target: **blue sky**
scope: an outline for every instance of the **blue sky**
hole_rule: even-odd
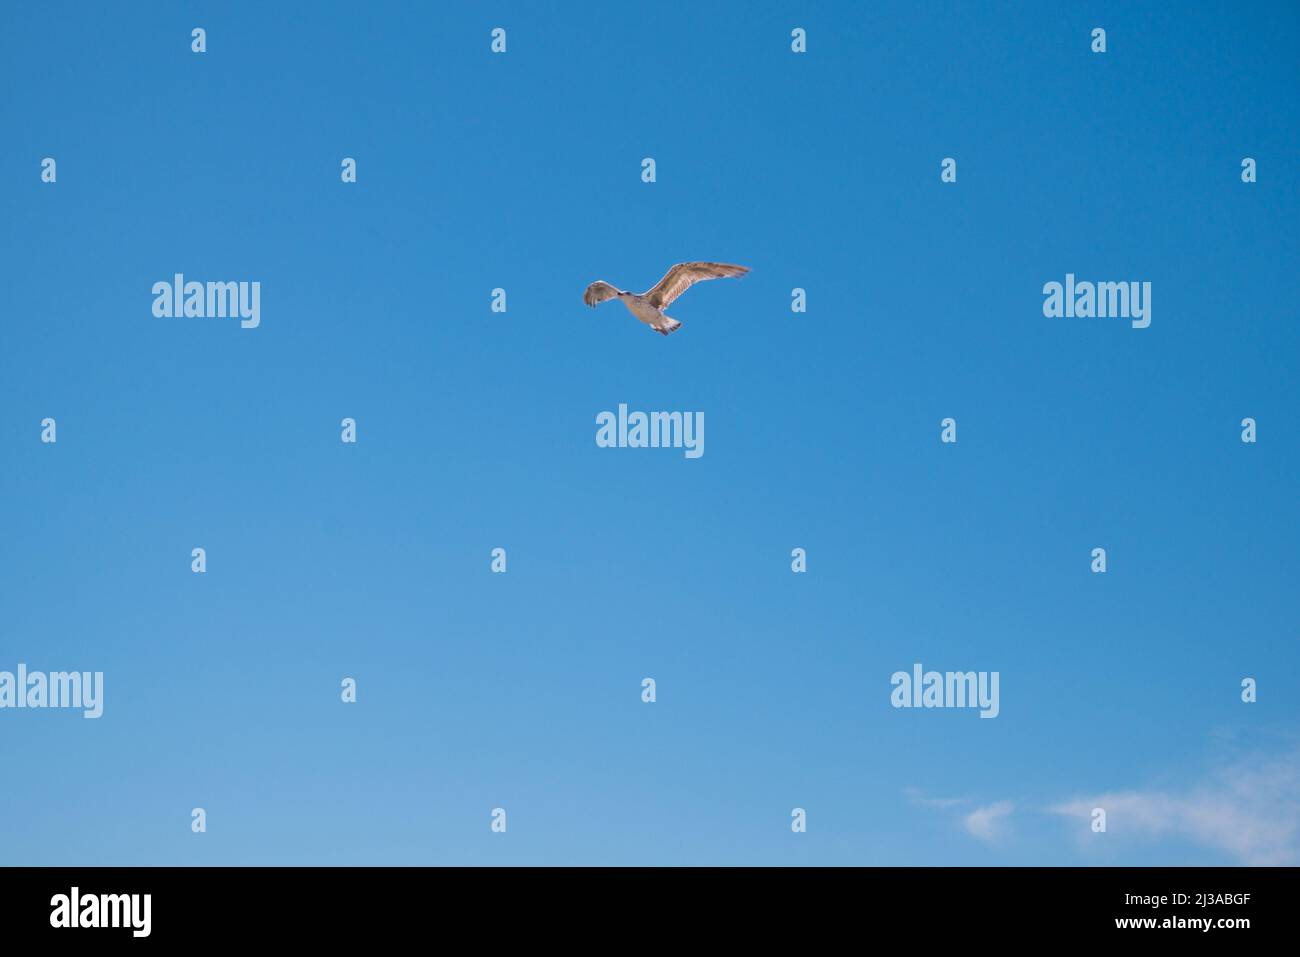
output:
[[[758,4],[47,4],[3,9],[0,247],[7,279],[0,362],[0,669],[104,671],[105,713],[0,710],[0,864],[1294,864],[1300,857],[1297,300],[1298,13],[1295,4]],[[744,262],[751,276],[696,286],[670,310],[685,328],[661,339],[613,303],[588,311],[580,294],[594,278],[643,290],[676,261]],[[152,317],[151,284],[180,272],[192,279],[261,281],[261,325]],[[890,675],[917,662],[938,670],[999,671],[1002,713],[892,709]],[[619,405],[706,413],[706,453],[596,448],[594,418]],[[1078,278],[1152,282],[1152,324],[1043,317],[1043,283]],[[1092,835],[1080,806],[1109,806],[1108,833]],[[490,574],[489,550],[507,548],[509,572]],[[958,420],[958,444],[939,443],[940,419]],[[357,445],[339,442],[342,417],[358,420]],[[339,702],[342,677],[358,679],[358,703]],[[808,573],[790,573],[791,548],[807,548]],[[357,158],[358,183],[339,182],[343,156]],[[490,833],[491,808],[507,809],[509,832]],[[58,444],[39,442],[44,417],[58,419]],[[207,809],[208,833],[190,833],[192,807]],[[1088,571],[1095,546],[1108,549],[1107,574]],[[1258,703],[1239,700],[1244,676],[1259,680]],[[1258,420],[1258,443],[1239,441],[1244,416]],[[940,183],[942,158],[958,160],[958,182]],[[507,29],[508,53],[488,51],[495,26]],[[808,312],[790,312],[791,288],[807,289]],[[207,29],[208,53],[189,51],[193,27]],[[793,807],[808,810],[808,833],[790,832]],[[792,28],[807,29],[808,53],[790,52]],[[657,679],[658,702],[640,702],[642,677]],[[57,183],[39,181],[44,156],[57,158]],[[190,573],[193,547],[207,549],[208,572]],[[494,287],[507,289],[508,313],[489,311]],[[1240,182],[1245,156],[1258,160],[1258,183]],[[1107,53],[1088,49],[1095,26],[1107,29]]]

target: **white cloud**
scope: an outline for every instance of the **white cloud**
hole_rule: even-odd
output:
[[[1005,819],[1014,811],[1015,805],[1009,801],[1000,801],[978,808],[966,815],[963,821],[963,825],[968,833],[981,840],[992,841],[1001,835],[1005,829]]]
[[[958,809],[975,803],[968,797],[929,797],[921,789],[908,787],[902,790],[911,803],[918,806],[943,811],[952,811],[961,815],[962,826],[970,835],[985,841],[994,841],[1007,831],[1006,820],[1015,809],[1014,802],[1004,800],[977,807],[963,815]]]
[[[1094,806],[1106,810],[1108,835],[1121,836],[1132,834],[1155,838],[1176,836],[1226,853],[1248,865],[1292,865],[1300,862],[1300,748],[1278,757],[1245,761],[1220,769],[1211,778],[1180,793],[1151,790],[1114,791],[1062,803],[1048,809],[1053,813],[1090,820]]]

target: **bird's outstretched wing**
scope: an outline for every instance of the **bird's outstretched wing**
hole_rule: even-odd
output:
[[[724,263],[702,262],[697,261],[677,264],[671,267],[666,274],[644,297],[657,309],[664,309],[696,282],[719,278],[740,277],[750,272],[748,267]]]
[[[600,303],[616,297],[619,292],[617,288],[604,281],[596,281],[589,285],[584,293],[583,299],[587,305],[593,308]]]

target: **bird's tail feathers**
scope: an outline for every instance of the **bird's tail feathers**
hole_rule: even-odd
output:
[[[665,316],[663,323],[659,326],[654,327],[660,334],[666,336],[679,329],[683,324],[679,321]]]

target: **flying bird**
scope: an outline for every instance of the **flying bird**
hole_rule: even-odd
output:
[[[642,294],[621,290],[602,280],[595,281],[585,289],[584,302],[592,308],[605,301],[618,297],[636,318],[665,337],[680,328],[682,323],[666,315],[663,311],[696,282],[720,278],[741,277],[750,272],[748,267],[730,264],[698,261],[675,264],[654,287]]]

